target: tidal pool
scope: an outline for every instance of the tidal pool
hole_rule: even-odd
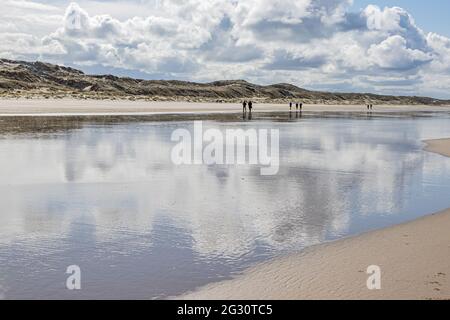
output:
[[[423,151],[423,139],[450,137],[450,115],[446,113],[424,113],[371,115],[361,114],[327,114],[265,113],[244,120],[241,115],[223,115],[144,117],[0,117],[0,297],[8,299],[154,299],[174,296],[215,281],[226,279],[257,263],[279,256],[299,251],[308,246],[403,222],[450,207],[450,159]],[[203,120],[203,126],[223,131],[232,128],[278,129],[280,138],[280,169],[276,176],[261,176],[258,165],[173,165],[171,133],[178,128],[192,129],[194,120]],[[82,290],[66,290],[66,268],[77,264],[81,269]]]

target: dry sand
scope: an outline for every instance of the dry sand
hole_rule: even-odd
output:
[[[425,141],[427,145],[425,149],[428,151],[437,153],[445,156],[450,157],[450,139],[439,139],[435,140],[429,140]]]
[[[184,299],[236,299],[240,300],[257,299],[425,299],[450,299],[450,209],[445,211],[404,224],[325,244],[310,248],[299,254],[279,259],[253,268],[234,279],[220,283],[213,284],[179,298]],[[378,265],[381,269],[381,290],[368,290],[366,283],[369,276],[366,272],[370,265]],[[450,156],[450,139],[428,141],[428,150]]]
[[[164,113],[194,113],[203,112],[207,113],[218,112],[239,112],[243,109],[239,104],[223,103],[154,102],[117,100],[86,100],[64,99],[0,99],[0,115],[34,115],[63,114],[67,115],[74,114],[141,114]],[[450,106],[404,106],[387,105],[383,106],[375,106],[373,112],[397,112],[420,111],[450,111]],[[312,111],[367,112],[366,107],[361,105],[304,105],[303,111],[307,112]],[[254,104],[254,112],[285,111],[289,111],[288,104]]]

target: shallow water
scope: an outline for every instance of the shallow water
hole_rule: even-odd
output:
[[[446,113],[371,115],[349,114],[344,116],[305,114],[301,117],[294,114],[255,114],[251,121],[241,119],[240,115],[203,116],[205,128],[276,128],[280,130],[280,172],[274,176],[261,176],[257,166],[174,166],[169,155],[173,146],[170,137],[175,128],[192,128],[194,116],[188,121],[145,118],[0,118],[0,298],[108,299],[123,298],[153,299],[177,295],[205,284],[227,278],[256,263],[316,244],[395,224],[450,207],[450,159],[423,151],[422,139],[450,137],[450,115]],[[77,264],[82,270],[82,288],[79,292],[65,289],[66,267]]]

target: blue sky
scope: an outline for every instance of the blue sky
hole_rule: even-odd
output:
[[[222,79],[241,79],[260,84],[289,83],[309,89],[318,90],[404,95],[423,95],[450,99],[450,26],[448,19],[450,0],[421,1],[417,0],[354,0],[353,6],[349,0],[101,0],[0,0],[0,57],[25,60],[41,60],[75,67],[90,73],[106,73],[150,79],[175,79],[207,82]]]
[[[389,6],[387,7],[398,6],[407,10],[412,14],[416,21],[425,31],[432,32],[436,32],[450,37],[450,23],[449,19],[450,9],[450,0],[431,0],[429,1],[423,0],[354,0],[354,9],[360,9],[365,7],[370,4],[375,4],[381,7]]]

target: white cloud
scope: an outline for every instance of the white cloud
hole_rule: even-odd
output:
[[[41,1],[7,0],[4,5],[10,10],[0,13],[0,55],[14,58],[47,60],[58,63],[126,69],[145,73],[150,76],[208,81],[226,78],[242,78],[260,83],[289,82],[311,88],[340,90],[409,93],[413,87],[416,93],[448,96],[447,90],[436,90],[432,78],[439,78],[439,88],[450,85],[450,39],[433,33],[427,34],[420,29],[407,11],[399,7],[385,8],[370,5],[360,12],[349,11],[350,0],[171,0],[110,0],[91,2],[80,0],[81,5],[74,3],[63,9],[56,0]],[[131,10],[125,13],[127,4]]]
[[[4,0],[4,1],[3,5],[12,8],[17,8],[26,10],[39,11],[58,11],[57,7],[32,1],[22,0]]]
[[[381,68],[395,70],[410,70],[432,61],[433,57],[431,55],[416,49],[411,49],[407,47],[407,42],[401,35],[395,35],[388,38],[379,44],[375,44],[370,47],[368,51],[370,61]]]

